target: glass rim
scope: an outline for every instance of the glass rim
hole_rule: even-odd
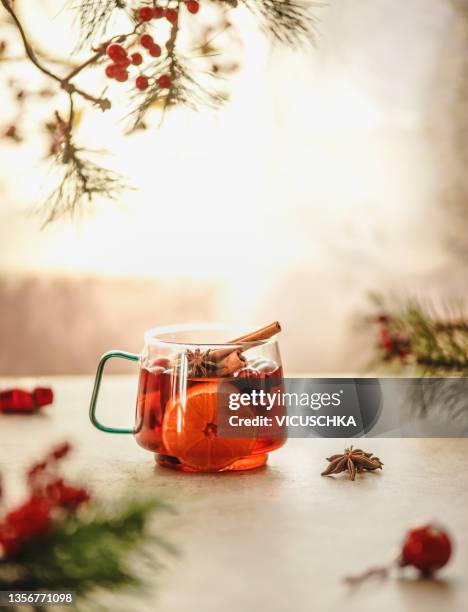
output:
[[[145,331],[144,336],[145,345],[161,346],[190,347],[208,347],[223,348],[247,346],[263,346],[277,343],[276,335],[266,340],[227,342],[191,342],[160,338],[160,336],[165,334],[185,332],[208,331],[230,331],[235,335],[250,330],[254,330],[258,328],[254,325],[247,326],[231,324],[213,323],[185,323],[183,324],[173,324],[162,326],[153,327]]]

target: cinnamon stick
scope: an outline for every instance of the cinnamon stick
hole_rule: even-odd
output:
[[[246,358],[242,354],[241,350],[234,350],[220,361],[217,362],[217,367],[216,372],[217,376],[224,377],[228,376],[237,371],[242,369],[246,364]]]
[[[280,322],[276,321],[258,330],[249,333],[230,341],[229,344],[253,343],[269,339],[281,331],[281,327]],[[209,360],[219,364],[225,358],[235,351],[240,355],[245,350],[252,347],[249,346],[245,347],[239,346],[241,347],[225,348],[216,350],[210,352]]]
[[[275,335],[281,331],[281,327],[280,322],[276,321],[256,331],[249,333],[238,338],[230,341],[230,343],[247,342],[252,342],[266,340],[270,338]]]

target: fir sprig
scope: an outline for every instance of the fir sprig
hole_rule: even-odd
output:
[[[80,34],[77,49],[82,49],[91,43],[106,35],[110,22],[116,11],[126,9],[126,2],[123,0],[71,0],[70,5],[72,9],[76,10],[78,23],[80,28]]]
[[[0,561],[0,590],[43,590],[67,589],[83,597],[92,589],[97,587],[108,588],[117,588],[140,586],[141,580],[128,565],[129,554],[143,545],[151,543],[170,550],[169,545],[162,540],[150,535],[147,528],[149,518],[153,513],[168,508],[157,500],[138,500],[130,502],[123,508],[110,513],[103,510],[96,510],[91,507],[62,522],[58,522],[53,532],[24,546],[19,554],[12,560]]]
[[[309,2],[298,0],[241,0],[242,2],[257,20],[261,28],[266,32],[270,34],[279,42],[289,46],[293,46],[307,42],[314,42],[315,38],[315,34],[316,20],[311,12],[311,8],[323,6],[320,2]]]
[[[158,105],[164,112],[172,106],[181,104],[196,110],[201,106],[218,107],[230,96],[219,86],[219,80],[228,74],[221,64],[212,62],[213,52],[208,40],[236,27],[227,16],[229,11],[242,4],[249,10],[261,28],[282,44],[295,47],[306,41],[315,42],[315,18],[311,10],[323,3],[304,0],[211,0],[212,7],[217,6],[222,18],[208,25],[199,20],[198,12],[203,11],[209,0],[199,0],[188,3],[183,0],[69,0],[68,7],[76,10],[76,18],[79,24],[78,50],[88,49],[88,57],[70,65],[64,75],[60,64],[38,54],[31,42],[16,2],[12,0],[0,0],[0,5],[8,16],[22,43],[25,58],[56,88],[53,93],[63,92],[68,97],[70,108],[68,119],[57,119],[57,129],[60,152],[56,160],[66,166],[63,180],[43,205],[42,214],[46,225],[64,216],[73,217],[98,195],[113,199],[126,186],[116,174],[87,159],[84,149],[75,145],[74,104],[77,99],[104,112],[111,108],[112,100],[102,93],[96,93],[82,87],[78,77],[92,68],[102,67],[103,78],[114,79],[120,83],[134,83],[129,93],[134,103],[132,114],[134,120],[133,129],[146,127],[144,120],[147,110]],[[124,15],[124,31],[116,31],[112,26],[114,17]],[[12,141],[17,137],[16,125],[11,125],[6,133]],[[153,49],[144,47],[141,39],[145,36],[153,41]],[[148,63],[147,50],[152,57],[162,57],[160,62]],[[237,60],[229,63],[233,71],[238,64]],[[119,61],[112,48],[123,54]],[[187,40],[200,43],[185,46]],[[215,50],[217,55],[223,52],[217,45]],[[151,32],[157,37],[158,43],[154,42]]]
[[[414,364],[423,375],[437,376],[452,375],[466,376],[468,372],[468,319],[462,315],[456,316],[449,312],[444,319],[432,312],[430,308],[424,307],[416,301],[411,301],[401,309],[391,311],[384,309],[376,318],[380,328],[380,335],[377,347],[380,361],[393,364]]]
[[[62,158],[60,163],[64,169],[63,176],[55,190],[50,194],[37,212],[43,217],[43,228],[59,219],[67,217],[73,219],[91,204],[96,197],[101,196],[111,200],[115,199],[128,187],[122,177],[117,173],[98,164],[85,156],[95,153],[79,148],[74,148],[72,153],[65,163]]]

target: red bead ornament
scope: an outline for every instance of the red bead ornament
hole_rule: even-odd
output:
[[[452,549],[451,541],[446,531],[432,524],[428,524],[411,530],[407,533],[404,542],[400,562],[400,566],[413,566],[425,574],[430,574],[446,565],[451,557]]]
[[[424,575],[428,577],[432,576],[434,572],[445,566],[451,558],[452,550],[452,546],[450,538],[445,530],[433,524],[429,524],[409,530],[406,534],[400,556],[397,563],[400,567],[410,566],[417,569]],[[378,576],[382,578],[387,578],[391,570],[396,564],[391,565],[371,567],[362,573],[345,577],[345,581],[350,585],[358,584],[369,578]]]
[[[140,22],[149,21],[153,18],[153,9],[150,7],[140,7],[142,8],[138,9],[137,16],[138,14],[138,19]]]
[[[140,43],[144,48],[148,49],[154,44],[154,40],[152,36],[148,34],[145,34],[140,37]]]
[[[115,62],[119,62],[124,61],[127,57],[127,52],[120,44],[114,43],[109,45],[106,52],[109,58]]]
[[[40,407],[51,404],[53,403],[54,397],[53,392],[51,388],[46,388],[38,387],[33,390],[32,394],[36,407]]]
[[[0,413],[15,413],[24,414],[31,413],[44,406],[53,403],[53,391],[49,388],[36,388],[31,393],[20,389],[11,389],[0,392]]]
[[[161,47],[157,44],[153,44],[149,49],[149,54],[153,57],[160,57],[162,52],[162,51]]]
[[[166,74],[161,76],[157,79],[157,84],[162,88],[170,88],[171,86],[172,80],[170,76]]]
[[[141,91],[143,91],[147,89],[149,85],[149,81],[147,77],[143,75],[141,75],[137,77],[136,82],[136,87]]]
[[[131,62],[134,65],[138,66],[142,64],[143,60],[143,58],[141,54],[137,52],[135,53],[134,53],[130,56]]]
[[[31,393],[25,391],[20,389],[11,389],[0,393],[0,411],[8,413],[8,412],[23,413],[32,412],[36,409]]]
[[[153,18],[156,19],[161,19],[164,15],[164,8],[160,7],[154,7],[153,10]]]
[[[199,3],[195,0],[190,0],[186,2],[186,6],[189,12],[193,14],[199,13],[198,12],[200,7]]]
[[[172,23],[174,23],[177,21],[178,17],[178,11],[174,9],[167,9],[165,12],[165,16],[168,21]]]

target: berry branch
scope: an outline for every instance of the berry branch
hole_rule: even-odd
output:
[[[378,325],[377,361],[394,366],[400,366],[410,365],[415,366],[422,375],[437,376],[465,376],[468,371],[468,320],[462,316],[458,317],[448,316],[444,319],[440,318],[429,312],[416,303],[411,302],[402,309],[390,313],[386,309],[381,311],[373,320]]]
[[[314,19],[309,10],[320,3],[303,0],[145,0],[141,3],[130,0],[80,0],[78,7],[73,0],[73,8],[78,11],[80,32],[77,49],[90,48],[90,57],[79,63],[69,63],[47,57],[35,50],[12,0],[0,0],[20,37],[26,57],[44,76],[68,96],[69,110],[66,120],[57,110],[46,126],[52,141],[49,152],[64,169],[63,180],[42,206],[41,211],[45,216],[44,226],[65,216],[73,217],[97,196],[114,198],[126,185],[118,175],[89,159],[91,152],[76,144],[74,136],[76,98],[104,112],[111,108],[111,100],[104,94],[97,95],[77,85],[75,79],[84,72],[103,65],[105,80],[123,84],[131,83],[131,130],[148,128],[144,120],[151,109],[159,106],[162,118],[170,107],[183,104],[194,110],[201,106],[219,107],[229,96],[217,84],[226,75],[237,68],[238,62],[212,61],[223,54],[222,46],[233,39],[236,29],[227,12],[243,5],[275,40],[292,47],[314,39]],[[126,33],[111,31],[116,15],[127,20],[129,25]],[[3,134],[12,141],[21,142],[16,126],[12,124]],[[206,6],[208,18],[214,18],[211,26],[198,18],[199,11]],[[4,48],[0,40],[0,61],[4,59]],[[57,72],[59,66],[66,69],[64,76]],[[179,40],[183,30],[183,45]]]
[[[109,99],[94,96],[72,84],[70,80],[77,75],[85,68],[99,59],[104,52],[101,51],[95,54],[91,59],[76,67],[65,77],[60,77],[43,65],[36,55],[29,42],[22,24],[13,8],[10,0],[0,0],[1,3],[12,19],[21,37],[26,54],[30,61],[44,74],[60,84],[61,88],[71,96],[76,93],[85,99],[100,107],[103,111],[108,110],[111,106]]]

